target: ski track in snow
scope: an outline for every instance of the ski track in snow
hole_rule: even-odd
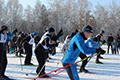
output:
[[[95,64],[95,61],[96,57],[93,57],[89,62],[86,67],[87,70],[92,71],[97,73],[97,74],[81,73],[79,73],[80,80],[120,80],[120,55],[116,54],[118,55],[107,54],[107,53],[101,56],[105,58],[106,59],[100,59],[101,63],[102,62],[106,64]],[[37,66],[22,66],[23,70],[21,70],[20,62],[20,58],[14,58],[15,54],[7,54],[8,58],[8,64],[6,70],[6,75],[10,77],[11,78],[18,80],[30,80],[36,77],[37,77],[36,70]],[[61,67],[62,67],[61,60],[63,56],[63,53],[60,52],[60,48],[56,48],[57,52],[56,55],[52,56],[51,55],[49,56],[53,58],[48,60],[50,61],[48,62],[46,62],[46,73],[52,71]],[[67,71],[63,71],[63,72],[49,79],[50,80],[70,80],[66,72]],[[36,65],[38,64],[35,56],[33,52],[32,61],[30,61]],[[38,78],[40,79],[36,79],[39,80],[46,80],[46,78]],[[21,58],[22,60],[22,64],[24,64],[24,59],[26,58]],[[51,76],[55,74],[55,72],[50,74],[48,75]],[[79,72],[80,66],[78,67],[77,65],[77,69]],[[106,47],[108,46],[103,46],[104,49],[108,49]],[[77,61],[78,61],[81,59],[78,57]],[[28,73],[32,72],[30,71],[34,71],[30,74],[29,75]],[[81,61],[80,63],[77,64],[80,65],[81,65]],[[28,75],[27,77],[26,74],[28,74]],[[25,57],[25,54],[24,55]]]

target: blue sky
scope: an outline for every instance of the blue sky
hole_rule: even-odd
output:
[[[93,4],[93,9],[94,7],[94,6],[98,4],[99,3],[102,5],[107,5],[111,3],[112,3],[113,0],[88,0],[89,1]],[[25,9],[27,5],[31,5],[31,7],[34,7],[36,0],[19,0],[19,1],[23,6]],[[46,5],[46,7],[49,6],[47,5],[49,0],[40,0],[42,3]],[[120,0],[114,0],[116,2],[119,4],[120,4]]]

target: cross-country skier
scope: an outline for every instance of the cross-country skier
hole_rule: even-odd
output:
[[[71,64],[75,62],[81,51],[83,54],[88,54],[86,53],[91,54],[92,54],[92,55],[99,52],[100,51],[102,51],[100,49],[96,49],[87,47],[85,44],[85,40],[89,38],[90,36],[91,38],[91,33],[93,33],[93,30],[91,26],[87,25],[83,27],[82,32],[77,34],[72,38],[68,49],[62,60],[63,66],[65,66]],[[73,80],[79,80],[78,72],[77,71],[76,64],[70,66],[66,68],[65,68],[68,74],[70,79]]]
[[[98,42],[97,41],[97,37],[93,38],[94,37],[91,37],[85,41],[86,46],[90,47],[91,48],[101,48],[99,47],[103,45]],[[81,64],[80,71],[78,72],[83,72],[88,73],[89,71],[85,69],[85,65],[86,66],[88,62],[87,59],[83,61],[82,62],[82,66]],[[83,55],[79,57],[82,59],[83,59],[87,57],[86,55],[81,52],[82,53],[79,53]],[[103,50],[101,50],[101,54],[104,54],[106,52]]]
[[[45,74],[45,65],[44,67],[47,57],[48,59],[48,54],[51,52],[49,52],[51,48],[51,47],[58,46],[58,43],[56,42],[52,44],[51,43],[51,38],[54,34],[54,30],[55,31],[53,27],[48,28],[48,31],[42,35],[44,36],[41,37],[41,39],[35,49],[35,53],[38,63],[39,63],[37,68],[36,72],[38,75],[39,76]],[[45,76],[43,76],[43,78],[50,77],[47,75]]]
[[[35,46],[35,48],[40,40],[40,36],[38,34],[34,39]]]
[[[34,41],[34,35],[35,37],[37,33],[35,32],[36,33],[31,33],[23,39],[20,43],[21,44],[22,44],[25,50],[26,56],[25,60],[24,65],[33,65],[33,63],[31,63],[32,52],[32,48]]]
[[[21,47],[20,43],[26,36],[24,32],[19,32],[19,34],[16,42],[15,42],[17,45],[19,49],[20,50],[16,52],[15,55],[19,57],[23,57],[22,54],[24,53],[23,50],[22,45]],[[19,51],[19,56],[18,54]]]
[[[71,40],[74,36],[75,35],[78,33],[78,29],[75,29],[75,32],[73,32],[69,35],[66,36],[64,43],[61,48],[62,53],[66,53],[65,52]]]
[[[3,25],[0,31],[0,80],[9,80],[10,78],[5,75],[5,71],[7,66],[7,62],[6,49],[6,42],[7,38],[11,37],[12,38],[17,31],[17,29],[14,30],[11,35],[7,35],[8,28],[6,27],[8,26]]]
[[[102,43],[103,44],[107,43],[105,42],[107,41],[103,40],[103,35],[104,37],[105,31],[103,30],[101,30],[100,34],[96,35],[97,39],[97,41]],[[104,64],[98,60],[100,59],[98,58],[104,58],[99,55],[101,54],[97,55],[96,61],[95,62],[100,64]]]

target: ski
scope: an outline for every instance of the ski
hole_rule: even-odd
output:
[[[101,65],[120,65],[120,64],[114,63],[106,63],[100,64],[102,63],[88,63],[90,64]]]
[[[91,74],[98,74],[98,72],[90,71],[88,72],[77,72],[80,73]]]
[[[21,56],[8,56],[8,58],[19,58]],[[22,57],[20,58],[24,58],[26,57]]]
[[[26,65],[22,64],[22,66],[39,66],[37,65]],[[21,64],[18,64],[18,66],[21,66]]]
[[[17,80],[15,79],[10,78],[8,79],[4,78],[0,78],[0,80]]]
[[[98,72],[90,71],[87,73],[92,74],[98,74]]]

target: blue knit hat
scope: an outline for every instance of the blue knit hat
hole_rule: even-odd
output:
[[[38,34],[35,32],[34,31],[32,35],[36,36]]]

